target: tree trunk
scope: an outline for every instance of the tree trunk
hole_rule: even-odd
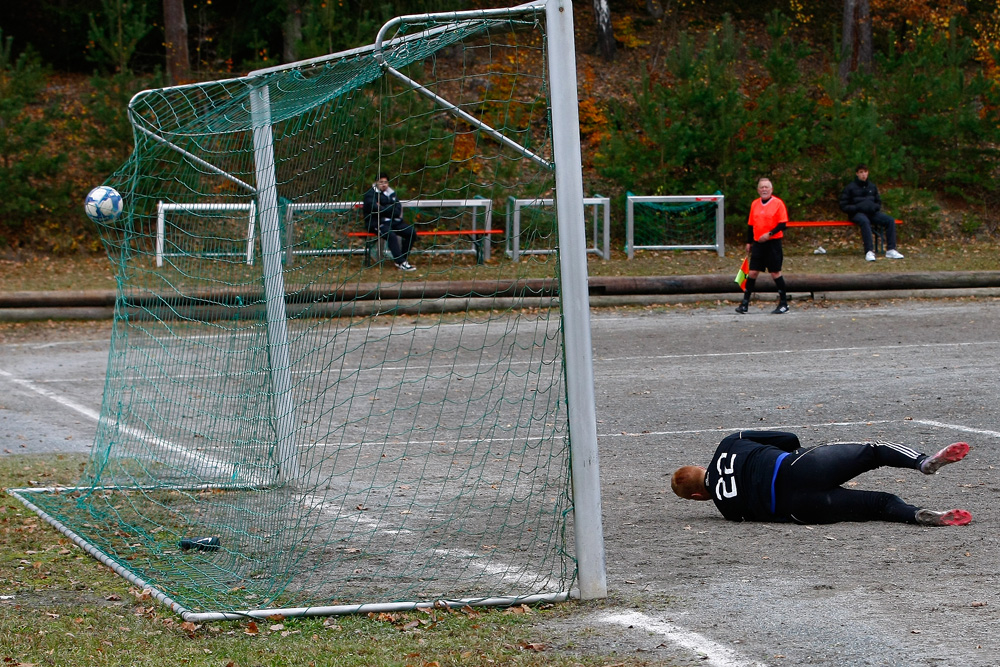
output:
[[[298,51],[298,46],[302,39],[302,17],[301,6],[299,0],[286,0],[286,7],[287,13],[283,28],[283,63],[290,63],[299,60]]]
[[[166,59],[166,75],[170,85],[176,85],[185,82],[190,79],[190,67],[188,43],[188,28],[183,0],[163,0]]]
[[[648,14],[652,17],[656,19],[662,18],[664,14],[664,10],[660,6],[657,0],[646,0],[646,10]]]
[[[841,55],[839,67],[839,71],[841,82],[846,84],[853,67],[855,34],[855,20],[856,0],[844,0],[843,8],[842,39]]]
[[[873,55],[872,50],[872,21],[870,7],[870,0],[857,0],[858,4],[858,39],[859,43],[858,48],[857,69],[868,73],[871,69]]]
[[[600,53],[605,60],[612,60],[616,52],[616,44],[611,23],[611,15],[608,0],[593,0],[593,7],[597,31],[597,46]]]

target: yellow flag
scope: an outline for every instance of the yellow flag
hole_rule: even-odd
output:
[[[745,290],[745,284],[749,270],[749,256],[744,258],[744,259],[736,276],[735,281],[739,286],[741,290]]]

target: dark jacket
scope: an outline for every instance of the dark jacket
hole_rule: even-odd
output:
[[[871,180],[861,181],[855,177],[843,190],[839,199],[840,208],[851,217],[858,213],[862,213],[869,216],[879,212],[881,208],[881,199],[876,186]]]
[[[374,233],[378,233],[381,222],[394,219],[402,220],[402,207],[395,190],[387,194],[382,192],[375,187],[371,187],[363,196],[363,215],[368,231]]]

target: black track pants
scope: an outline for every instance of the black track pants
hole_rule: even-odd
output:
[[[861,474],[884,466],[917,469],[926,456],[906,446],[882,441],[867,443],[834,443],[796,451],[783,462],[775,486],[777,515],[805,524],[821,524],[845,521],[869,521],[876,520],[906,523],[916,523],[914,515],[919,508],[906,503],[895,495],[884,492],[845,489],[841,485]]]

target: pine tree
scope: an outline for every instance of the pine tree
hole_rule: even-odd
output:
[[[65,155],[50,155],[43,149],[50,133],[48,121],[50,111],[38,111],[38,101],[45,84],[45,69],[37,56],[30,47],[15,57],[13,51],[13,37],[4,37],[0,31],[0,191],[4,192],[4,215],[0,217],[0,246],[10,244],[14,232],[23,228],[33,216],[42,215],[68,203],[67,186],[57,184],[57,177]]]

